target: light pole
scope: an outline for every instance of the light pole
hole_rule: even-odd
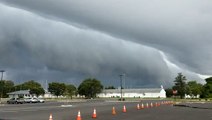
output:
[[[6,71],[4,70],[0,70],[1,74],[2,72],[1,78],[1,82],[3,79],[3,73]]]
[[[2,87],[1,91],[1,95],[0,104],[2,102],[3,92],[3,80],[2,82],[3,78],[3,73],[6,71],[4,70],[0,70],[1,74],[2,72],[1,79],[1,85],[2,83],[1,89]]]
[[[123,74],[121,74],[120,77],[120,83],[121,89],[120,87],[121,91],[121,102],[122,100],[122,78]]]
[[[125,85],[126,77],[124,76],[126,76],[124,72],[123,77],[123,89],[125,89]]]

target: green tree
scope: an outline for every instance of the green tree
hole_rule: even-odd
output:
[[[12,92],[12,88],[14,87],[14,83],[12,81],[8,80],[1,80],[0,83],[0,97],[8,97],[7,93]]]
[[[103,86],[100,81],[95,79],[89,78],[90,79],[86,79],[79,85],[78,89],[78,93],[81,95],[85,95],[86,98],[95,98],[97,93],[100,93],[102,91],[103,87]]]
[[[190,92],[190,95],[195,95],[193,96],[201,95],[203,89],[203,85],[199,83],[198,83],[195,81],[190,81],[186,84],[188,84]]]
[[[177,90],[177,95],[179,95],[181,99],[185,97],[186,92],[188,92],[186,81],[187,80],[185,76],[182,75],[182,73],[178,73],[178,75],[175,79],[174,84],[175,82],[175,86],[173,86],[173,90]]]
[[[109,87],[105,87],[105,89],[115,89],[115,87],[113,86],[107,86]]]
[[[30,90],[30,94],[35,94],[36,96],[43,95],[45,92],[40,83],[33,81],[35,80],[32,80],[25,82],[22,84],[20,84],[16,86],[15,87],[16,90]]]
[[[66,94],[71,97],[72,100],[72,96],[75,95],[76,91],[76,87],[74,85],[70,84],[66,85]]]
[[[49,83],[49,89],[48,87],[49,92],[50,92],[58,97],[59,96],[64,94],[66,89],[66,85],[64,83],[52,82],[53,83]]]
[[[173,90],[170,88],[166,89],[165,88],[166,94],[167,97],[172,97],[173,93]]]
[[[202,97],[207,98],[212,98],[212,77],[204,79],[206,80],[206,83],[203,87],[203,92]]]
[[[41,87],[37,87],[39,88],[30,88],[30,94],[35,94],[37,96],[46,94],[45,93],[45,92],[43,88]]]

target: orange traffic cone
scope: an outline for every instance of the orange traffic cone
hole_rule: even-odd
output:
[[[140,110],[140,106],[141,105],[137,104],[137,110]]]
[[[151,101],[150,107],[153,107],[153,103]]]
[[[77,119],[75,120],[81,120],[81,118],[80,109],[78,112]]]
[[[114,106],[112,109],[112,115],[116,115],[116,111]]]
[[[126,113],[127,111],[126,110],[126,106],[124,104],[122,112]]]
[[[92,118],[97,118],[96,110],[95,107],[92,115]]]
[[[52,114],[50,112],[49,120],[53,120]]]
[[[144,104],[142,102],[141,109],[144,109]]]
[[[146,108],[149,108],[149,104],[147,102],[146,104]]]
[[[156,101],[155,106],[156,107],[158,107],[158,103]]]

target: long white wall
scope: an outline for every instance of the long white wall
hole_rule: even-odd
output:
[[[166,98],[166,93],[164,89],[163,88],[160,92],[156,93],[122,93],[122,96],[128,98],[138,97],[143,98]],[[104,93],[104,92],[97,95],[100,97],[121,97],[121,94],[119,93]]]

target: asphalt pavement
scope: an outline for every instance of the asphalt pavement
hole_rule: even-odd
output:
[[[108,101],[101,101],[92,100],[85,102],[54,102],[44,103],[28,104],[8,105],[0,106],[0,120],[49,120],[50,113],[52,113],[53,120],[76,120],[77,115],[79,110],[80,110],[82,120],[92,120],[92,114],[95,107],[97,115],[96,120],[198,120],[202,119],[207,120],[212,120],[212,109],[203,109],[194,107],[182,107],[170,105],[161,105],[157,107],[147,108],[137,110],[137,104],[141,104],[143,103],[146,107],[146,103],[154,103],[160,101],[132,101],[128,102]],[[201,106],[205,106],[203,107],[209,106],[208,108],[212,107],[212,103],[197,103],[193,104],[188,102],[188,105]],[[115,107],[116,111],[116,115],[112,115],[112,107]],[[127,112],[125,113],[122,112],[124,104],[126,107]]]
[[[197,102],[199,103],[195,102],[184,102],[182,103],[176,104],[173,106],[182,107],[187,107],[201,109],[211,109],[212,111],[212,103],[206,102]]]

